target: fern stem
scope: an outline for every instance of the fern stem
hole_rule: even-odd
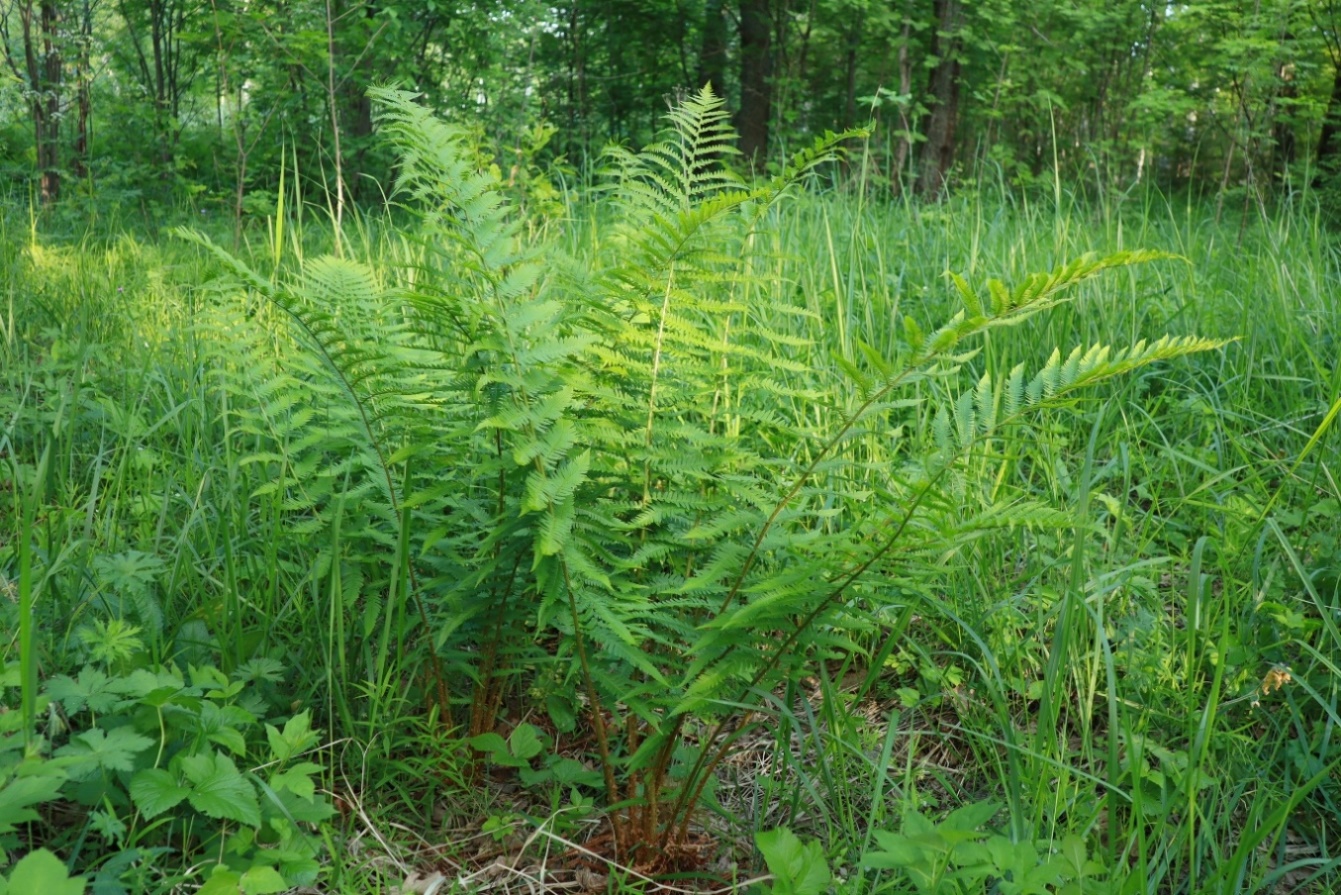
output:
[[[666,321],[674,282],[674,261],[672,260],[668,268],[667,279],[658,325],[658,329],[652,361],[651,380],[649,386],[647,421],[645,429],[644,446],[647,453],[644,462],[644,487],[643,500],[644,506],[650,502],[651,473],[651,450],[656,409],[656,397],[659,373],[663,352]]]
[[[786,494],[779,500],[759,531],[743,563],[740,571],[718,610],[718,615],[724,613],[736,598],[749,572],[752,568],[764,539],[780,515],[801,490],[820,464],[865,414],[906,380],[913,371],[931,358],[934,354],[911,364],[872,395],[852,414],[844,422],[836,434],[825,443],[803,470]]]
[[[816,604],[771,653],[769,657],[734,702],[740,704],[775,670],[782,657],[794,646],[801,635],[857,580],[897,544],[923,502],[952,464],[947,461],[923,486],[903,512],[894,531],[868,558],[840,576],[838,584]],[[689,772],[687,785],[674,805],[668,827],[679,822],[681,837],[687,835],[692,809],[699,801],[711,775],[725,758],[736,735],[732,735],[714,751],[710,760],[704,761],[709,752],[703,750]],[[728,713],[712,729],[705,742],[712,743],[722,734],[734,713]],[[683,719],[682,715],[677,718],[677,731]],[[692,787],[692,795],[687,799],[683,797]]]
[[[608,803],[612,808],[619,803],[619,790],[614,774],[614,766],[611,756],[608,731],[602,711],[603,706],[596,689],[588,656],[575,594],[571,582],[567,563],[559,559],[558,564],[561,569],[574,631],[574,642],[591,711],[601,762]],[[618,858],[623,846],[623,831],[617,812],[610,815],[611,826]]]

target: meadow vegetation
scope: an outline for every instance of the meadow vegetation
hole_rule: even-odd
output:
[[[822,138],[770,180],[742,181],[719,165],[733,141],[720,102],[705,91],[674,110],[661,143],[608,155],[597,187],[569,193],[537,170],[502,179],[465,132],[387,90],[376,91],[383,138],[400,159],[396,208],[336,216],[294,171],[235,243],[233,221],[152,229],[107,207],[35,210],[11,200],[0,224],[0,893],[587,890],[926,893],[1328,892],[1338,885],[1341,616],[1338,242],[1307,193],[1231,211],[1149,189],[1086,198],[1060,182],[1032,192],[983,181],[934,204],[890,199],[865,180],[861,134]]]

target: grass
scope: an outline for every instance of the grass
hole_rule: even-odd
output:
[[[971,453],[962,498],[967,509],[1010,487],[1066,511],[1067,527],[1006,530],[893,580],[857,651],[764,698],[766,721],[717,773],[710,867],[719,887],[763,873],[753,834],[781,826],[820,842],[842,892],[1009,891],[1000,880],[953,883],[931,871],[964,855],[925,847],[904,864],[862,865],[920,812],[934,826],[959,806],[993,803],[986,826],[1043,856],[1074,838],[1115,892],[1326,892],[1338,885],[1338,697],[1341,693],[1341,492],[1334,418],[1341,392],[1338,242],[1304,199],[1240,222],[1152,191],[1104,201],[980,191],[934,206],[887,203],[836,190],[797,197],[774,208],[750,245],[760,326],[793,335],[814,387],[844,379],[866,349],[884,358],[898,353],[904,314],[933,322],[954,307],[946,270],[1012,281],[1086,253],[1149,247],[1183,256],[1082,284],[1083,300],[991,334],[967,363],[971,375],[1044,364],[1054,348],[1191,334],[1235,340],[1221,350],[1150,368],[1095,390],[1027,431]],[[405,586],[408,545],[369,539],[372,477],[331,445],[358,443],[358,429],[336,387],[271,306],[239,294],[194,244],[132,229],[57,229],[11,209],[0,231],[0,573],[4,668],[2,701],[62,744],[59,710],[38,718],[37,680],[76,672],[111,649],[107,621],[124,618],[139,630],[125,667],[213,664],[229,675],[266,656],[285,668],[259,695],[278,719],[310,707],[329,747],[315,754],[338,814],[328,823],[325,891],[389,891],[409,867],[455,866],[479,888],[519,885],[598,833],[599,789],[541,783],[518,791],[510,771],[478,769],[458,737],[428,716],[416,682],[427,672]],[[335,243],[321,213],[296,202],[284,217],[250,227],[242,251],[257,271],[293,272]],[[867,428],[847,446],[878,488],[880,468],[933,441],[947,385],[929,379],[893,428]],[[45,812],[0,844],[14,856],[44,843],[85,873],[117,851],[84,809]],[[403,284],[424,264],[424,249],[404,222],[372,215],[347,221],[341,249]],[[600,248],[602,207],[575,201],[545,224],[577,258]],[[857,385],[828,403],[805,400],[801,381],[775,408],[795,428],[830,428],[859,397]],[[193,879],[188,859],[143,878],[141,891],[167,891]],[[637,888],[639,880],[598,862],[581,870],[585,884]],[[521,687],[501,709],[508,728],[537,718]],[[596,746],[577,732],[565,748],[589,762]],[[184,860],[201,845],[174,831]]]

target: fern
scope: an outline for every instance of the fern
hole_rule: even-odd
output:
[[[1028,411],[1063,405],[1075,393],[1150,365],[1220,348],[1227,343],[1223,340],[1167,336],[1150,343],[1143,340],[1126,348],[1115,350],[1111,346],[1095,345],[1085,349],[1076,346],[1064,359],[1060,351],[1055,348],[1047,363],[1027,380],[1025,364],[1015,365],[1003,382],[997,384],[990,372],[983,375],[974,389],[963,392],[956,401],[938,411],[937,441],[943,449],[958,451],[995,432],[1000,424],[1017,420]]]
[[[600,230],[596,257],[578,262],[534,241],[492,172],[480,170],[468,133],[435,119],[406,93],[376,89],[381,129],[403,156],[397,196],[420,216],[413,282],[394,284],[369,265],[340,259],[314,259],[294,282],[273,285],[200,237],[239,279],[285,313],[327,369],[348,410],[337,435],[296,436],[305,414],[292,385],[258,388],[254,432],[288,427],[252,460],[283,475],[273,493],[317,525],[352,492],[389,531],[361,536],[387,546],[405,545],[433,655],[442,655],[471,690],[452,709],[471,735],[490,731],[506,693],[525,694],[555,657],[576,657],[610,806],[618,847],[638,851],[683,835],[712,770],[747,725],[740,714],[816,659],[852,651],[875,585],[937,563],[996,531],[1066,525],[1072,518],[1016,494],[983,497],[976,512],[964,509],[979,472],[969,458],[1041,409],[1064,406],[1084,389],[1148,365],[1215,348],[1220,343],[1188,338],[1057,353],[1040,370],[980,374],[951,400],[933,402],[927,395],[955,390],[974,351],[968,340],[1073,300],[1076,285],[1107,270],[1166,257],[1151,252],[1085,258],[1011,286],[992,280],[981,294],[953,276],[964,310],[930,330],[905,317],[903,342],[887,356],[858,344],[863,363],[841,359],[853,384],[821,381],[793,355],[808,344],[785,325],[803,313],[771,313],[774,299],[755,273],[762,251],[754,240],[771,206],[814,174],[851,134],[822,137],[771,181],[747,186],[721,164],[733,152],[723,104],[706,89],[671,112],[665,138],[639,153],[615,149],[608,158],[615,220]],[[876,464],[858,446],[914,413],[934,419],[931,440],[912,437]],[[691,716],[715,723],[680,778],[670,773]],[[567,699],[567,681],[549,682],[549,697]],[[778,411],[784,401],[817,411],[791,416]],[[380,495],[357,481],[373,471]],[[323,571],[342,572],[334,556],[323,558]]]

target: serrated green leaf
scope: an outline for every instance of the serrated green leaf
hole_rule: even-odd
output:
[[[192,785],[188,798],[190,804],[203,814],[214,819],[231,820],[249,827],[258,827],[261,821],[259,807],[254,787],[239,772],[231,759],[221,753],[215,752],[210,754],[187,756],[181,762],[183,774]]]
[[[28,854],[18,861],[9,875],[8,887],[10,895],[75,895],[83,895],[86,887],[83,877],[71,878],[64,863],[47,849],[42,848]]]
[[[122,692],[104,672],[92,666],[86,666],[80,670],[77,680],[65,675],[54,676],[47,684],[46,691],[50,697],[61,702],[68,714],[76,714],[86,708],[98,715],[112,710],[121,701]]]
[[[893,869],[917,866],[929,860],[927,849],[907,836],[887,831],[874,831],[874,837],[878,845],[876,849],[868,851],[861,859],[862,866],[877,869]]]
[[[294,716],[287,721],[282,732],[270,724],[266,725],[267,739],[275,760],[283,762],[310,749],[318,743],[318,737],[311,729],[311,712],[305,711]]]
[[[576,728],[576,715],[568,698],[564,696],[553,695],[546,697],[546,707],[550,718],[559,732],[564,733],[571,733]]]
[[[528,761],[541,753],[543,746],[538,729],[528,723],[523,722],[516,727],[509,738],[508,745],[510,753],[519,760]]]
[[[12,832],[17,826],[38,819],[37,813],[31,810],[31,806],[54,800],[58,797],[61,787],[67,778],[65,772],[61,772],[17,777],[0,789],[0,834]]]
[[[602,776],[600,771],[588,767],[578,760],[571,758],[562,758],[549,767],[555,780],[565,786],[581,785],[591,787],[598,787],[602,785]]]
[[[474,736],[467,739],[467,743],[476,750],[495,756],[508,754],[508,744],[499,734],[491,732]]]
[[[120,727],[106,732],[97,727],[73,737],[71,742],[56,751],[56,756],[76,759],[69,767],[70,778],[77,780],[83,779],[100,769],[111,771],[129,771],[133,769],[135,756],[156,744],[153,740],[136,733],[129,727]]]
[[[322,768],[313,762],[300,762],[294,766],[270,777],[269,784],[277,790],[287,790],[302,798],[313,798],[315,794],[315,784],[312,778],[313,774],[321,773]]]
[[[221,864],[215,866],[212,871],[209,880],[197,891],[197,895],[240,895],[241,874]]]
[[[140,771],[131,779],[130,792],[133,803],[148,820],[176,806],[188,795],[189,790],[185,787],[178,785],[173,775],[162,769],[153,768]]]
[[[307,798],[288,790],[271,790],[277,800],[285,817],[297,822],[316,824],[322,823],[334,815],[335,810],[328,800],[319,796]],[[271,818],[270,822],[275,824],[275,818]]]
[[[803,844],[799,838],[785,827],[756,834],[756,844],[774,878],[773,891],[776,895],[819,895],[827,889],[831,876],[822,846],[817,841]]]
[[[264,866],[253,866],[243,873],[239,882],[239,887],[243,895],[270,895],[287,890],[289,886],[282,875],[272,867]]]

